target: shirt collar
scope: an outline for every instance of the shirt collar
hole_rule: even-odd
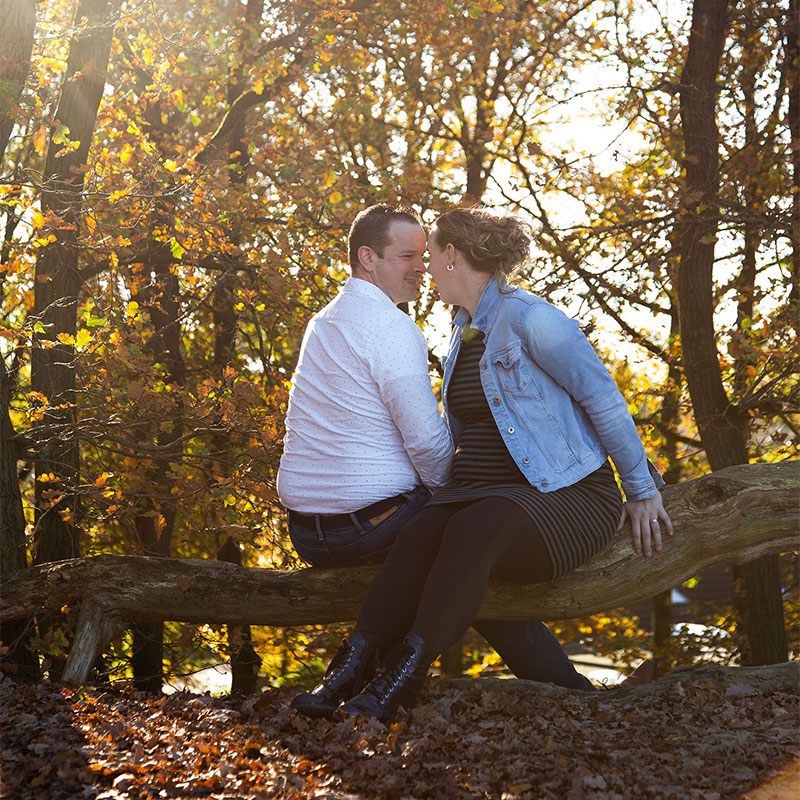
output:
[[[474,318],[470,321],[469,313],[466,308],[461,307],[453,320],[453,324],[464,328],[468,323],[473,328],[477,329],[488,336],[489,328],[494,319],[497,306],[502,301],[503,296],[515,291],[502,277],[499,282],[494,278],[489,281],[480,298],[477,306]]]
[[[392,300],[377,286],[363,279],[350,276],[340,291],[343,293],[356,294],[362,296],[384,301],[391,306],[396,307]]]

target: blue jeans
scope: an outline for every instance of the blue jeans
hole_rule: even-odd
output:
[[[399,529],[413,518],[424,506],[430,497],[430,492],[422,485],[399,497],[397,510],[374,526],[368,521],[360,522],[352,516],[351,524],[338,528],[328,529],[315,525],[301,525],[289,518],[289,534],[296,551],[306,561],[316,567],[354,566],[382,562],[393,544]]]
[[[423,486],[405,494],[396,511],[375,525],[354,519],[351,525],[328,530],[319,525],[301,525],[289,519],[289,534],[296,551],[306,561],[316,567],[354,566],[382,562],[390,550],[399,531],[428,501],[430,494]],[[591,682],[577,671],[554,635],[542,621],[517,621],[475,620],[473,626],[497,652],[511,671],[519,678],[550,683],[572,689],[594,690]]]

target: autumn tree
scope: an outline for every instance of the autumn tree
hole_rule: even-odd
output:
[[[15,394],[14,385],[18,376],[19,359],[14,357],[8,367],[4,361],[8,353],[0,352],[0,575],[28,567],[28,559],[26,551],[25,523],[17,464],[21,460],[22,448],[9,415],[11,397]],[[29,72],[35,21],[35,3],[31,0],[13,0],[0,10],[0,165],[3,160],[13,129],[19,118],[17,111],[25,82]],[[30,648],[30,623],[14,621],[3,626],[0,632],[0,643],[9,650],[5,662],[5,668],[15,670],[21,678],[32,678],[38,675],[38,662]],[[7,244],[19,222],[14,214],[7,214],[2,249],[0,253],[0,291],[5,292],[5,270],[1,268],[10,259]],[[3,197],[13,205],[16,189],[9,187]]]
[[[683,158],[678,99],[688,38],[674,12],[648,17],[633,4],[465,0],[428,8],[404,3],[189,0],[141,5],[56,0],[37,6],[39,33],[3,169],[3,309],[4,359],[16,353],[9,400],[21,459],[38,459],[35,499],[28,481],[20,482],[24,501],[36,511],[37,558],[110,552],[214,558],[221,554],[249,565],[295,566],[274,488],[288,387],[305,323],[346,278],[344,240],[353,213],[372,201],[412,202],[429,217],[449,205],[480,200],[522,211],[537,222],[537,250],[526,283],[581,318],[640,407],[637,416],[649,449],[675,481],[703,468],[703,449],[686,397],[675,282],[683,238],[678,224]],[[777,199],[788,183],[786,104],[794,83],[788,66],[770,115],[761,112],[782,54],[792,63],[792,28],[768,19],[767,3],[751,3],[732,23],[731,46],[721,57],[719,218],[732,246],[714,255],[718,264],[747,263],[753,291],[728,276],[715,283],[714,329],[732,358],[719,357],[722,381],[733,405],[742,406],[752,455],[767,458],[791,455],[795,386],[787,371],[794,339],[775,323],[788,313],[787,246],[787,203]],[[111,646],[107,664],[124,663],[133,648],[137,683],[157,689],[164,661],[173,667],[193,649],[229,655],[248,644],[248,631],[183,628],[159,624]],[[612,138],[628,127],[634,134],[614,162],[570,144],[566,116],[584,117]],[[626,363],[604,336],[606,326],[631,343],[644,367]],[[412,311],[423,325],[437,318],[435,291],[427,291]],[[267,661],[275,655],[263,631],[252,630],[253,645]],[[273,662],[285,671],[292,658],[285,647]],[[253,684],[252,666],[237,673],[237,681]],[[67,103],[79,91],[86,104]],[[764,254],[781,253],[776,266]],[[740,322],[728,325],[729,307]]]

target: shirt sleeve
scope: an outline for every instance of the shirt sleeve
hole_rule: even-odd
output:
[[[398,325],[384,328],[376,333],[377,341],[372,366],[372,372],[382,401],[400,433],[406,452],[423,483],[432,490],[445,486],[449,479],[453,454],[453,448],[445,423],[438,411],[438,404],[431,387],[427,361],[427,347],[423,334],[410,318],[406,318]]]
[[[625,401],[613,379],[580,329],[578,323],[550,304],[543,304],[528,308],[524,327],[528,349],[532,357],[586,412],[619,474],[626,497],[630,500],[644,499],[656,495],[656,484],[638,432]]]

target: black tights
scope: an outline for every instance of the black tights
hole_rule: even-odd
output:
[[[498,496],[465,504],[424,507],[399,533],[386,560],[370,586],[355,629],[384,648],[398,642],[410,631],[423,638],[433,658],[456,641],[470,626],[478,611],[490,576],[520,583],[544,582],[551,579],[554,571],[545,543],[528,515],[512,501]]]

